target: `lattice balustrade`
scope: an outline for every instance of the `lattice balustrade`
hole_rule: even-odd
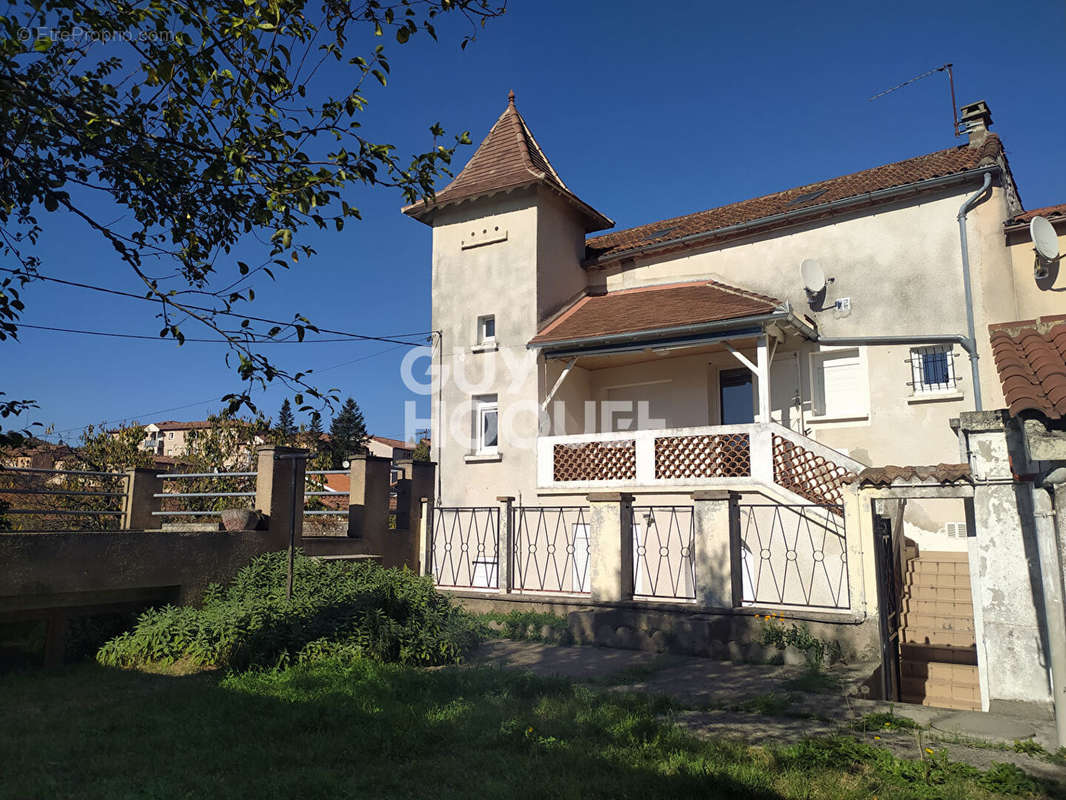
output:
[[[661,437],[655,438],[655,475],[656,479],[745,477],[751,475],[749,435],[744,433]]]
[[[614,442],[595,442],[568,444],[555,444],[553,450],[553,481],[633,480],[636,478],[636,444],[632,439]]]
[[[834,513],[842,514],[841,504],[843,499],[842,478],[849,473],[847,469],[778,435],[773,435],[773,458],[775,483],[815,503],[835,505]]]

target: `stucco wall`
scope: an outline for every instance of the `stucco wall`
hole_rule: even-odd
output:
[[[1011,232],[1005,236],[1018,300],[1016,313],[1012,320],[1032,319],[1040,316],[1066,313],[1066,276],[1062,262],[1050,269],[1047,278],[1039,280],[1034,278],[1035,255],[1031,238],[1027,227],[1022,230]],[[1066,253],[1066,222],[1061,221],[1056,225],[1060,254]]]

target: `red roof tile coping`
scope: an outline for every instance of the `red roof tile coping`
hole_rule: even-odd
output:
[[[1027,224],[1036,216],[1043,216],[1053,222],[1066,222],[1066,203],[1030,210],[1017,215],[1006,222],[1004,226],[1011,226],[1021,224]]]
[[[598,338],[610,335],[636,333],[747,317],[770,313],[783,305],[777,299],[712,281],[698,281],[633,288],[597,295],[587,295],[579,299],[544,327],[529,343],[534,345],[573,340]]]
[[[910,483],[919,482],[945,485],[973,482],[970,466],[966,464],[953,464],[941,463],[934,466],[902,466],[888,465],[881,467],[863,469],[857,474],[850,474],[842,477],[843,482],[871,486],[890,486],[894,483]]]
[[[390,447],[404,449],[412,450],[416,448],[418,444],[381,436],[373,435],[368,438]]]
[[[546,157],[514,103],[513,95],[509,95],[508,105],[460,173],[431,199],[404,207],[402,212],[420,220],[427,214],[440,207],[498,192],[512,190],[538,183],[548,186],[579,207],[584,213],[589,223],[586,227],[587,233],[612,227],[614,222],[586,204],[570,191]]]
[[[1025,411],[1037,411],[1051,419],[1066,419],[1066,315],[1042,316],[1037,319],[995,324],[989,326],[993,355],[1009,411],[1013,417]]]
[[[972,147],[968,144],[775,193],[695,213],[654,222],[628,229],[609,233],[586,240],[586,258],[589,265],[606,264],[634,248],[660,245],[667,248],[679,238],[711,233],[720,229],[788,212],[808,209],[815,213],[819,207],[835,201],[858,197],[871,192],[903,186],[934,178],[962,173],[995,163],[1004,155],[1002,145],[996,134],[989,134],[980,146]]]

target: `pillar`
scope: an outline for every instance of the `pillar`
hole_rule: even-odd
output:
[[[1017,432],[1005,411],[964,412],[960,416],[960,435],[964,438],[975,485],[973,502],[976,534],[969,539],[969,559],[983,703],[987,699],[986,710],[1029,713],[1037,707],[1046,710],[1052,701],[1047,667],[1046,636],[1037,608],[1043,609],[1040,562],[1034,527],[1034,512],[1029,484],[1014,480],[1014,473],[1026,471],[1024,451]]]
[[[502,593],[510,593],[512,589],[512,577],[511,572],[514,541],[514,520],[513,505],[515,498],[511,496],[497,496],[497,501],[501,503],[499,529],[498,562],[498,591]]]
[[[161,527],[161,519],[152,513],[161,509],[161,498],[154,496],[163,492],[163,480],[158,477],[155,469],[137,468],[125,470],[126,485],[123,503],[122,530],[149,530]]]
[[[738,493],[721,490],[700,490],[692,493],[694,533],[694,561],[696,600],[700,606],[710,609],[732,609],[742,596],[742,560],[740,552],[740,537],[737,528],[739,522]]]
[[[391,459],[362,453],[350,457],[349,536],[369,539],[382,537],[388,526],[388,503],[389,499]]]
[[[617,602],[632,600],[634,585],[632,515],[633,495],[609,492],[588,494],[590,506],[590,580],[592,600],[603,602]]]
[[[268,518],[268,529],[272,544],[279,549],[287,548],[291,541],[300,539],[302,535],[306,460],[309,452],[303,449],[279,446],[265,446],[257,449],[257,466],[255,508]]]

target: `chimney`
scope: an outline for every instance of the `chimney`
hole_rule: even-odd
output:
[[[960,131],[968,133],[970,146],[978,147],[984,143],[992,123],[990,111],[986,102],[982,100],[962,106],[960,120]]]

